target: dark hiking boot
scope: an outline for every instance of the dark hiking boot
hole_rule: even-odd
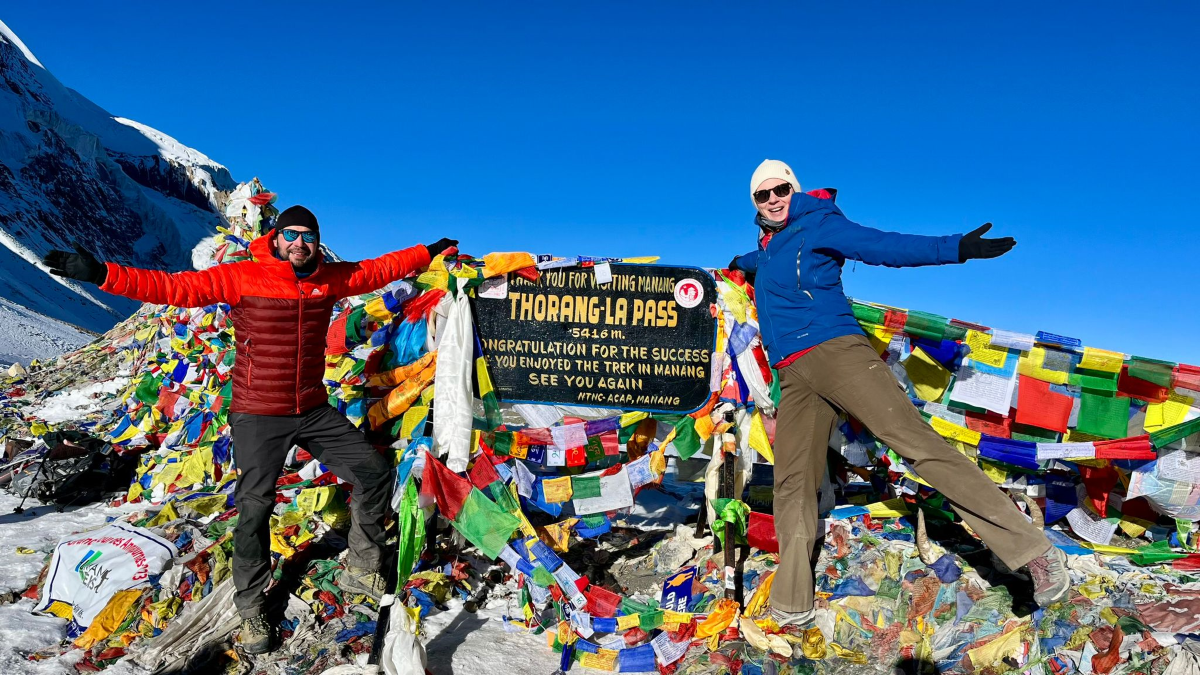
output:
[[[248,654],[254,655],[268,653],[272,648],[273,629],[265,616],[261,614],[250,618],[243,618],[238,637],[238,644]]]
[[[1065,597],[1070,586],[1070,579],[1067,566],[1067,559],[1065,554],[1054,545],[1048,551],[1030,562],[1028,566],[1034,584],[1034,599],[1039,607],[1045,608],[1059,601]]]
[[[385,578],[376,570],[371,570],[350,565],[346,565],[344,570],[338,581],[341,590],[365,594],[378,602],[387,591]]]

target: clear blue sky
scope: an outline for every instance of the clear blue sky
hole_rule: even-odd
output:
[[[2,18],[58,78],[112,112],[154,126],[225,164],[240,181],[257,175],[288,204],[304,203],[320,217],[325,241],[346,258],[358,258],[445,236],[460,238],[467,253],[520,250],[568,255],[661,255],[664,262],[719,266],[755,245],[748,175],[766,156],[790,162],[806,189],[832,185],[847,216],[865,225],[925,234],[965,232],[988,220],[1020,244],[1004,259],[906,271],[847,264],[844,285],[856,297],[1027,332],[1046,330],[1079,337],[1091,346],[1200,364],[1198,168],[1200,148],[1200,11],[1194,3],[866,3],[508,3],[423,3],[351,5],[205,2],[7,3]]]

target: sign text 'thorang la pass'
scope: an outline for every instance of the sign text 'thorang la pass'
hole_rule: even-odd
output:
[[[513,274],[480,287],[475,303],[477,326],[497,396],[501,401],[550,403],[669,412],[690,412],[702,406],[709,396],[709,373],[716,327],[710,308],[718,293],[712,277],[697,267],[613,264],[610,282],[600,284],[593,268],[554,269],[543,272],[536,283]]]

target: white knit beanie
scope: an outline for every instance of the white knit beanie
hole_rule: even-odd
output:
[[[758,202],[754,202],[753,194],[763,182],[773,178],[783,180],[791,184],[793,189],[797,193],[801,191],[801,186],[793,171],[786,163],[778,160],[766,159],[757,167],[752,176],[750,186],[751,198],[757,208]]]

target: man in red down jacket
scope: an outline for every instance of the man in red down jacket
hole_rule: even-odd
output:
[[[329,405],[323,380],[326,337],[333,307],[337,299],[369,292],[427,266],[432,258],[458,243],[446,238],[427,246],[419,245],[360,262],[322,262],[317,218],[307,209],[297,204],[279,215],[273,231],[251,243],[254,260],[214,266],[206,270],[169,273],[102,263],[76,244],[77,254],[54,250],[43,260],[53,274],[96,284],[104,291],[146,302],[186,307],[229,303],[237,342],[230,413],[237,478],[235,502],[239,517],[234,534],[233,577],[236,588],[235,603],[243,620],[239,641],[248,653],[264,653],[272,648],[274,628],[265,616],[265,591],[271,578],[269,524],[275,503],[276,483],[292,444],[302,445],[343,480],[353,485],[352,518],[346,567],[340,586],[379,598],[386,590],[382,573],[385,516],[392,481],[390,463],[368,444],[362,432]]]

